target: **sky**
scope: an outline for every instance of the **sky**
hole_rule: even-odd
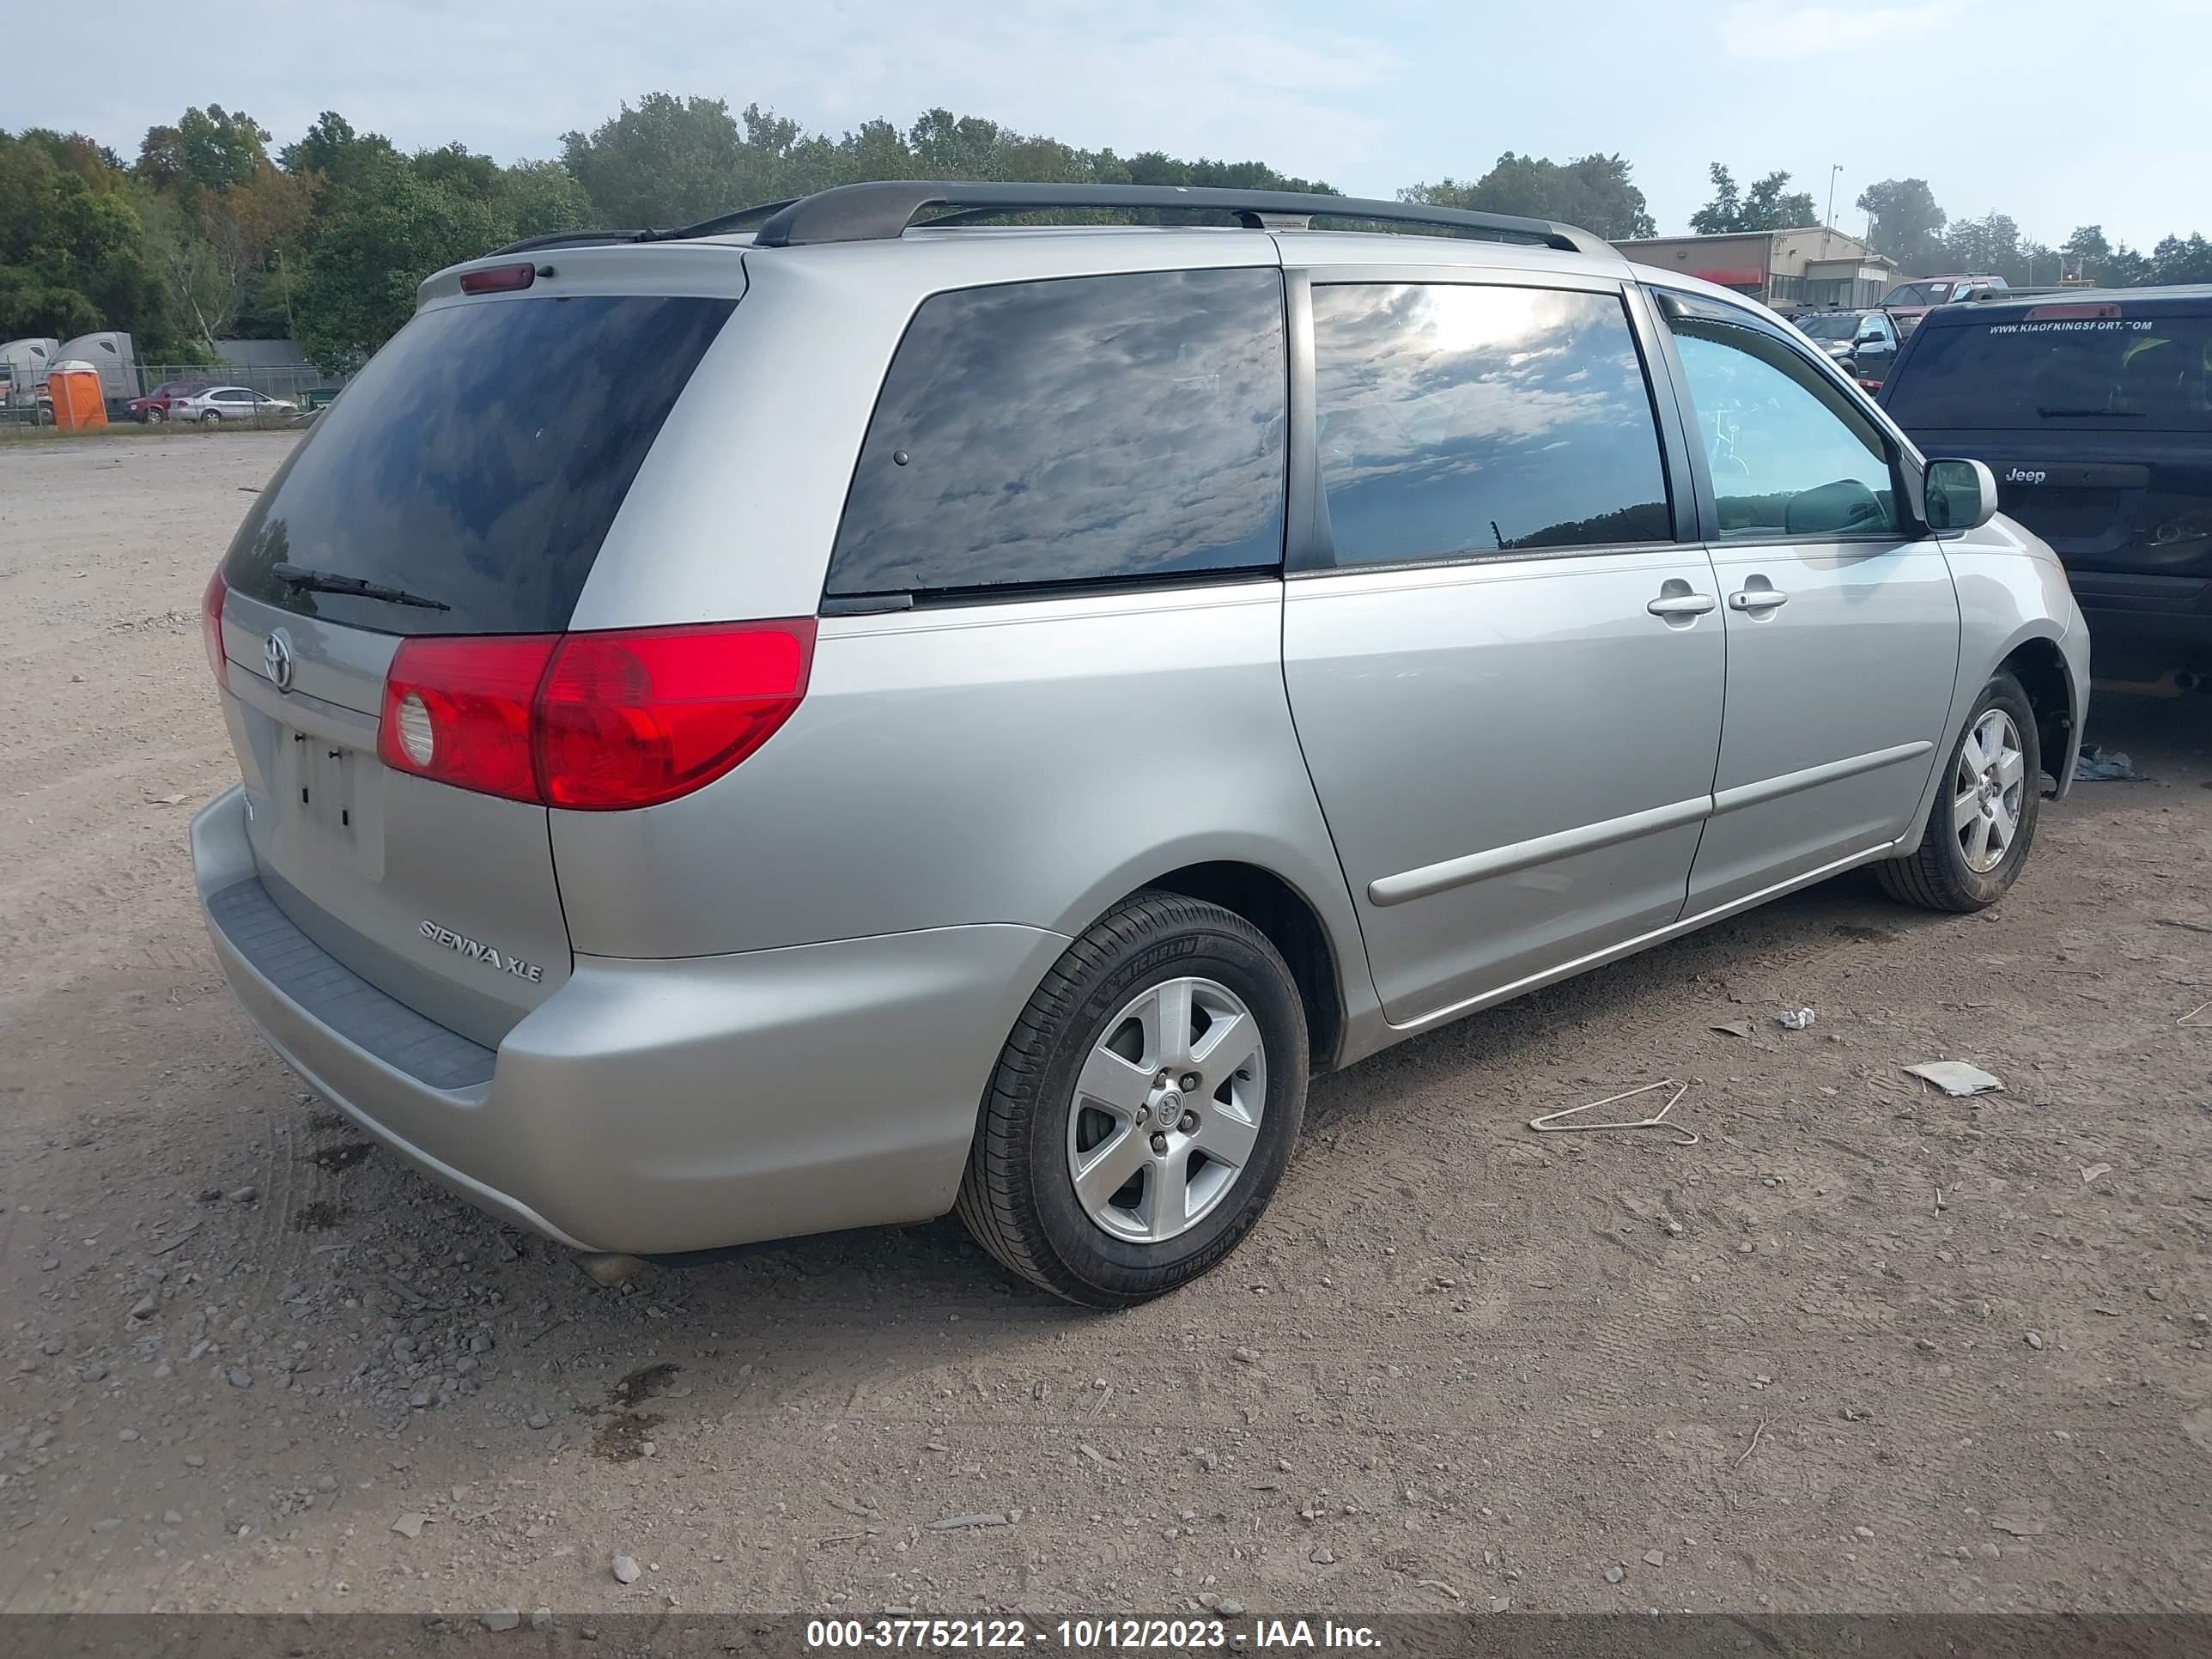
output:
[[[1413,182],[1479,177],[1506,149],[1555,158],[1614,151],[1628,157],[1662,233],[1677,233],[1709,195],[1707,164],[1725,161],[1741,181],[1784,168],[1825,212],[1833,173],[1836,226],[1863,229],[1856,194],[1882,178],[1923,176],[1953,218],[2009,212],[2027,236],[2055,244],[2084,222],[2143,247],[2169,232],[2212,231],[2203,65],[2212,56],[2212,0],[2139,0],[2102,9],[2069,0],[1846,6],[1729,0],[1581,0],[1543,5],[1317,0],[226,0],[219,15],[171,0],[87,0],[72,15],[101,40],[97,55],[68,57],[73,72],[9,76],[0,124],[81,130],[129,156],[147,127],[209,101],[247,110],[284,143],[328,108],[411,149],[459,139],[504,161],[556,155],[562,131],[591,127],[648,91],[761,103],[809,128],[839,131],[872,117],[906,123],[933,105],[1088,147],[1262,161],[1357,194],[1387,196]]]

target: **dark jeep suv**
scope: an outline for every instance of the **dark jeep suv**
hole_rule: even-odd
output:
[[[2212,286],[2099,290],[1936,307],[1906,340],[1880,400],[1924,453],[1980,459],[1996,473],[2002,511],[2048,542],[2067,566],[2074,591],[2100,642],[2151,644],[2200,668],[2212,665]]]

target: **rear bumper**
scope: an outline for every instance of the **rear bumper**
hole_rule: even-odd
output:
[[[654,961],[577,957],[571,978],[488,1052],[404,1008],[298,934],[259,885],[246,840],[243,792],[233,788],[198,814],[191,830],[197,884],[217,956],[242,1006],[274,1048],[317,1091],[420,1170],[505,1219],[579,1249],[667,1255],[838,1229],[927,1219],[951,1207],[988,1074],[1026,997],[1069,941],[1045,930],[1005,925],[952,927],[726,956]]]
[[[2101,571],[2068,562],[2069,577],[2076,601],[2100,637],[2212,646],[2212,580],[2203,576],[2177,576]]]

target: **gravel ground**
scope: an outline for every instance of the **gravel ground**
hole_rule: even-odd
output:
[[[213,558],[289,439],[231,433],[0,448],[0,1609],[791,1610],[1277,1611],[2212,1609],[2212,1183],[2207,1144],[2212,992],[2212,702],[2110,702],[2095,723],[2156,781],[2086,786],[2048,813],[2029,874],[1996,911],[1960,920],[1900,910],[1849,878],[1407,1044],[1316,1086],[1307,1139],[1267,1221],[1222,1272],[1167,1301],[1109,1317],[1074,1312],[1008,1280],[951,1223],[809,1243],[601,1290],[557,1250],[483,1218],[366,1145],[265,1051],[226,992],[191,902],[185,822],[232,774],[197,635],[197,599]],[[1690,1081],[1674,1116],[1701,1137],[1532,1135],[1529,1116],[1663,1076]],[[1943,1057],[1985,1066],[2008,1091],[1953,1101],[1900,1069]]]

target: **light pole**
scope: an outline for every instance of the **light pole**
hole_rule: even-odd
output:
[[[1831,252],[1831,239],[1833,228],[1833,212],[1835,184],[1841,169],[1841,163],[1832,166],[1827,204],[1823,227],[1823,234],[1820,253],[1823,262],[1827,260]],[[1846,292],[1855,292],[1855,283]]]

